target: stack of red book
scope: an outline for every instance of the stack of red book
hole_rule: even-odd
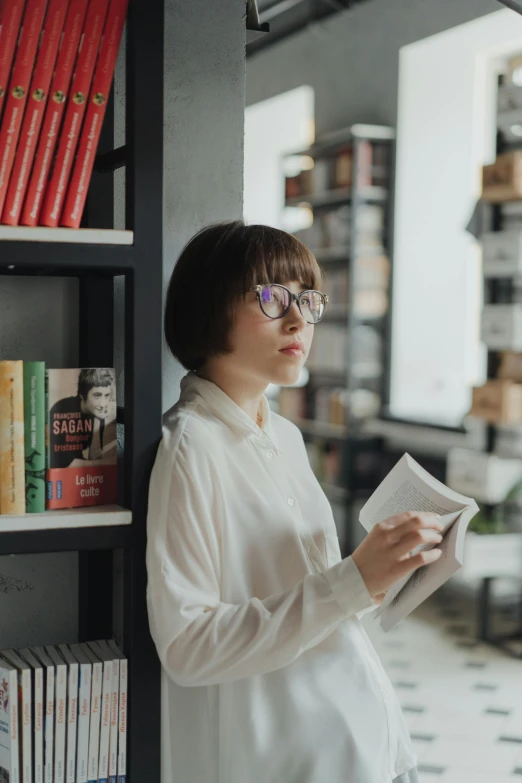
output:
[[[127,11],[128,0],[0,0],[0,224],[78,228],[81,221]]]

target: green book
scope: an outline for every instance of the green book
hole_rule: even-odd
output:
[[[24,382],[24,425],[25,447],[25,477],[26,513],[37,513],[44,512],[46,499],[45,468],[46,451],[45,446],[45,362],[24,362],[23,368]]]

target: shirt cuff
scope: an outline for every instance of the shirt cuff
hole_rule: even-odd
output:
[[[379,605],[372,597],[369,592],[358,568],[350,555],[339,563],[327,570],[324,574],[328,581],[334,597],[344,613],[348,616],[354,615],[364,610],[370,610]]]

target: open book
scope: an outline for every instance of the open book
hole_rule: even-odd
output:
[[[361,510],[359,520],[368,532],[378,523],[392,516],[409,511],[432,512],[441,515],[443,541],[439,544],[419,545],[412,553],[437,546],[444,552],[436,562],[418,568],[391,586],[374,616],[379,617],[382,629],[388,631],[410,613],[454,574],[463,564],[465,534],[470,521],[479,510],[475,501],[449,488],[433,477],[406,452],[373,493]]]

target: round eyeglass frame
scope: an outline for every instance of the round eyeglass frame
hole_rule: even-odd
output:
[[[310,293],[317,293],[323,298],[325,310],[329,300],[329,296],[315,289],[308,289],[301,292],[297,295],[285,286],[278,284],[265,284],[263,285],[258,285],[254,288],[249,290],[256,293],[258,302],[261,310],[265,316],[273,320],[277,320],[286,316],[290,310],[294,301],[296,302],[300,312],[306,322],[313,325],[319,323],[324,316],[324,311],[322,316],[316,321],[308,321],[301,307],[301,297]],[[273,285],[282,288],[288,292],[290,299],[289,305],[280,316],[270,316],[264,311],[261,300],[261,291],[265,288]]]

